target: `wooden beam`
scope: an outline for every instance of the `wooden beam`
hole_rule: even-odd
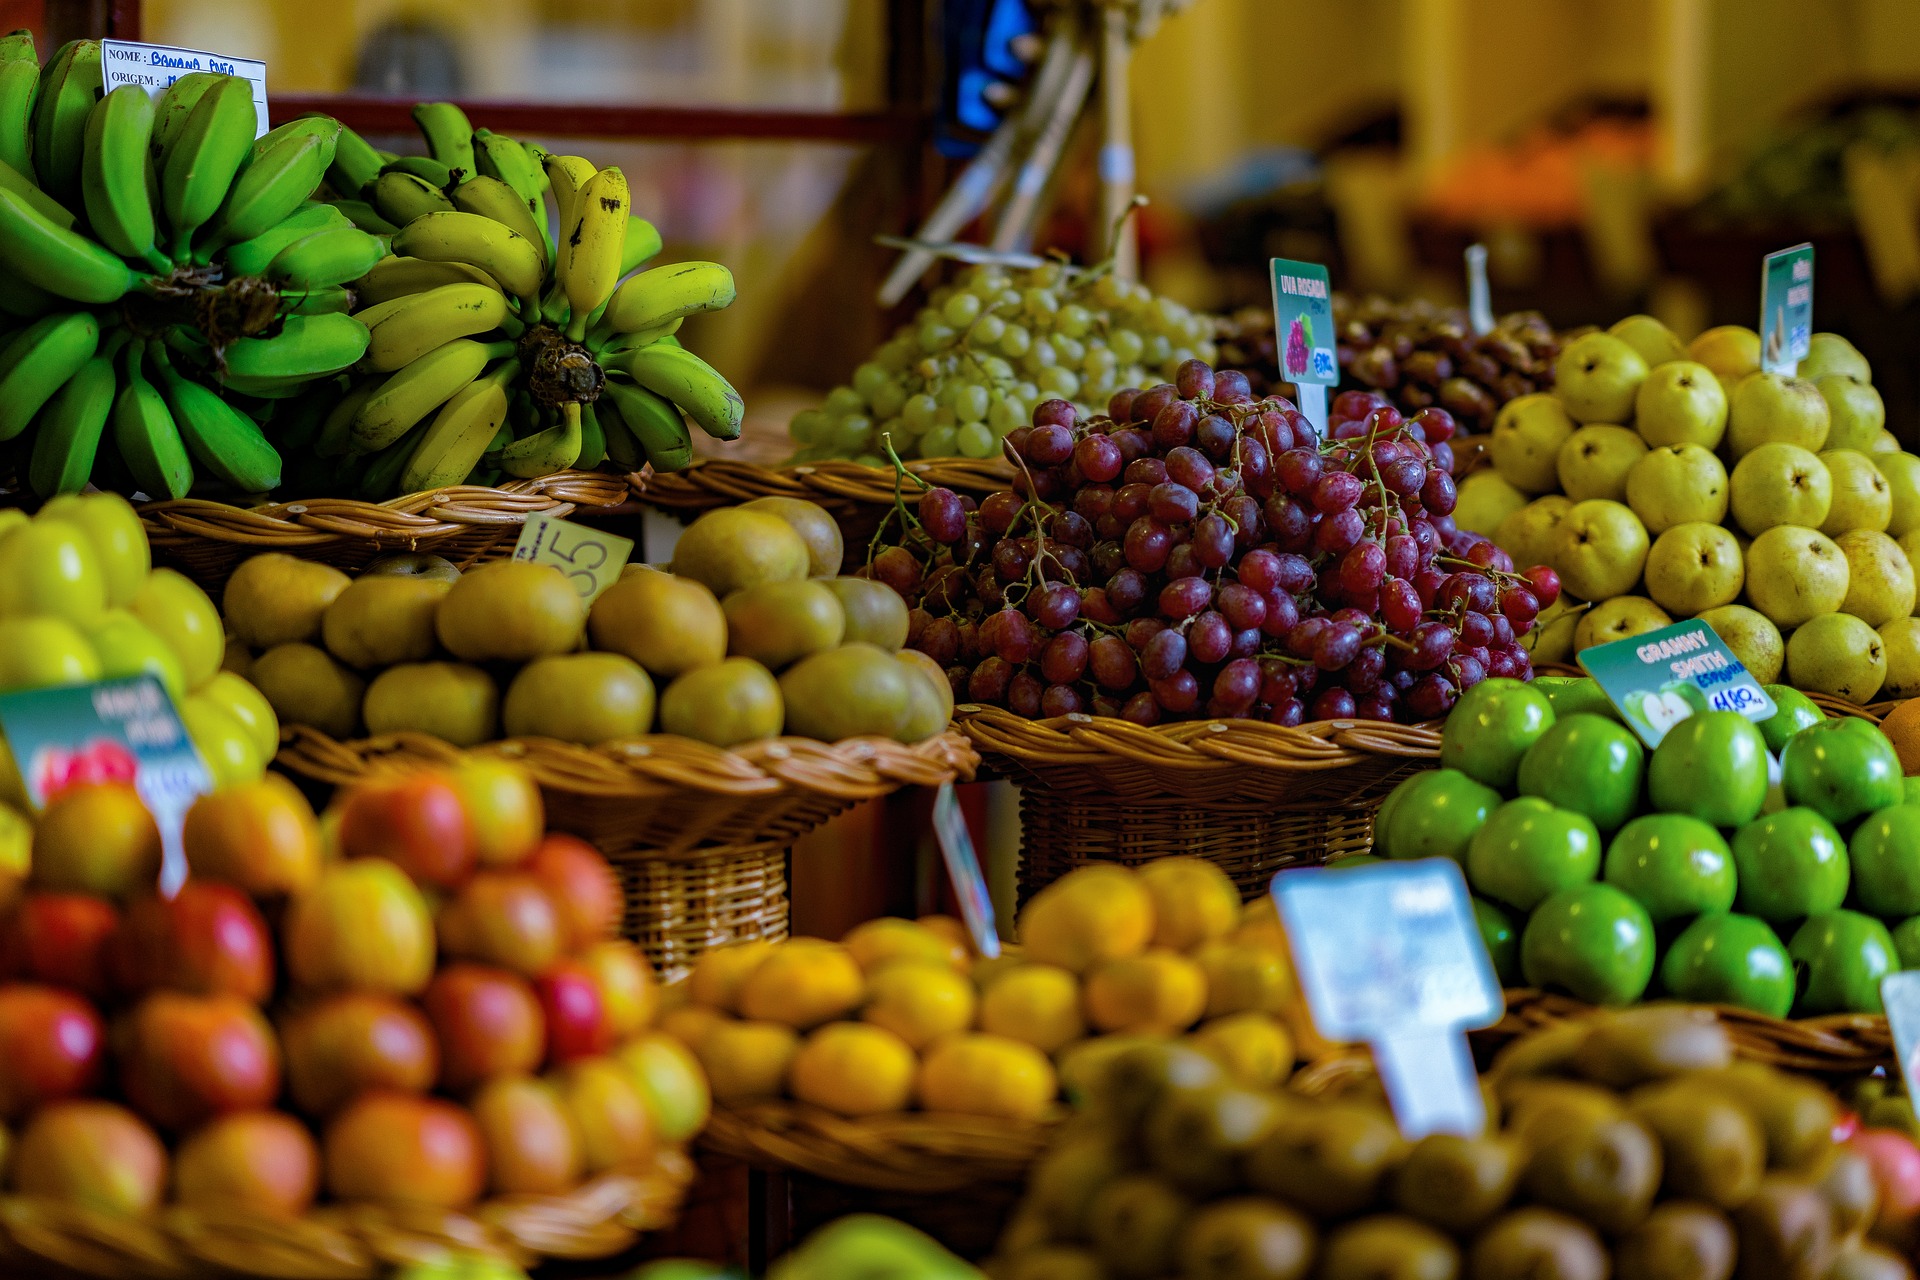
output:
[[[616,104],[604,105],[481,101],[460,103],[475,124],[518,136],[545,137],[614,137],[645,141],[746,140],[836,142],[871,144],[912,142],[923,136],[926,125],[921,113],[909,109],[848,114],[819,112],[724,108],[692,108]],[[413,99],[341,95],[279,94],[269,97],[274,124],[308,113],[325,112],[364,134],[386,135],[414,133]]]

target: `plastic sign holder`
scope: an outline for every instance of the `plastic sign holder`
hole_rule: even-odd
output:
[[[1328,269],[1322,264],[1277,258],[1269,260],[1275,318],[1280,377],[1299,388],[1300,408],[1321,440],[1326,438],[1328,426],[1327,390],[1339,381]]]
[[[1810,350],[1814,272],[1814,248],[1808,242],[1765,256],[1762,274],[1762,300],[1759,333],[1761,337],[1761,369],[1791,376]]]
[[[1340,868],[1284,870],[1275,876],[1272,889],[1315,1027],[1330,1040],[1368,1042],[1399,1129],[1411,1141],[1434,1132],[1478,1136],[1486,1127],[1485,1102],[1464,1032],[1493,1024],[1504,1012],[1502,993],[1473,915],[1468,889],[1459,865],[1447,858]]]
[[[571,523],[541,512],[526,518],[511,558],[550,565],[563,571],[588,606],[621,576],[635,545],[632,540]]]
[[[1001,952],[994,909],[982,866],[958,802],[954,784],[950,781],[941,784],[936,793],[933,816],[934,833],[959,903],[963,919],[981,956],[988,959],[997,958]]]
[[[1577,659],[1649,749],[1657,746],[1671,728],[1697,711],[1737,711],[1756,723],[1770,718],[1777,709],[1771,698],[1709,625],[1695,618],[1583,650]]]
[[[1487,271],[1488,251],[1484,243],[1476,243],[1465,248],[1464,257],[1467,276],[1469,321],[1474,334],[1486,335],[1495,328],[1495,317],[1491,306],[1490,289]]]
[[[1884,1010],[1893,1039],[1896,1058],[1909,1096],[1920,1096],[1920,1042],[1920,970],[1906,970],[1890,974],[1881,981],[1881,996]]]
[[[252,85],[256,119],[256,138],[269,131],[265,62],[178,47],[114,40],[101,41],[103,85],[105,93],[127,84],[140,85],[156,98],[180,77],[197,72],[232,75],[248,80]]]

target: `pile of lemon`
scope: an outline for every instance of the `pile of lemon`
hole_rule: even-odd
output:
[[[1105,864],[1079,868],[1035,896],[1019,916],[1019,945],[990,960],[976,959],[959,924],[948,917],[869,920],[836,942],[813,938],[751,943],[709,952],[670,994],[661,1029],[682,1039],[700,1059],[720,1104],[786,1096],[850,1118],[920,1109],[1032,1122],[1050,1117],[1063,1087],[1071,1096],[1108,1055],[1145,1042],[1181,1038],[1217,1060],[1228,1076],[1250,1087],[1276,1086],[1290,1076],[1299,1050],[1320,1044],[1304,1013],[1283,933],[1269,897],[1243,908],[1236,887],[1216,866],[1196,858],[1168,858],[1134,869]]]

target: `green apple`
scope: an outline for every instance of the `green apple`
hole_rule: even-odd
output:
[[[1499,793],[1454,768],[1427,771],[1403,784],[1407,793],[1394,812],[1386,850],[1393,859],[1404,860],[1444,856],[1463,863],[1471,837],[1502,802]]]
[[[1653,600],[1674,615],[1686,618],[1736,601],[1744,583],[1744,560],[1732,534],[1717,524],[1691,522],[1673,526],[1658,536],[1650,549],[1644,571],[1647,588]]]
[[[1920,968],[1920,917],[1913,917],[1902,922],[1893,929],[1891,934],[1899,963],[1898,967],[1904,969]]]
[[[1504,988],[1519,987],[1522,982],[1519,961],[1519,935],[1510,917],[1501,907],[1475,896],[1473,907],[1477,927],[1498,979]]]
[[[1650,446],[1697,445],[1711,451],[1724,436],[1729,408],[1726,394],[1719,381],[1706,366],[1683,358],[1654,367],[1637,392],[1635,407],[1635,429]]]
[[[1558,399],[1550,394],[1538,393],[1517,397],[1502,407],[1496,417],[1489,444],[1494,471],[1516,488],[1527,493],[1545,493],[1557,486],[1557,459],[1560,448],[1573,435],[1576,425]]]
[[[1882,1014],[1880,981],[1900,967],[1897,949],[1884,924],[1870,916],[1850,910],[1836,910],[1811,916],[1794,934],[1788,950],[1796,965],[1807,970],[1798,1010],[1803,1016],[1842,1013]]]
[[[1587,425],[1574,432],[1561,447],[1557,456],[1556,468],[1561,487],[1568,498],[1576,502],[1594,498],[1603,498],[1618,501],[1624,499],[1626,477],[1630,469],[1648,450],[1646,443],[1632,430],[1614,425]]]
[[[1676,525],[1691,522],[1721,523],[1726,516],[1729,500],[1729,480],[1721,460],[1705,446],[1691,443],[1653,448],[1632,465],[1625,482],[1626,501],[1651,534],[1657,535]]]
[[[1903,801],[1902,772],[1895,749],[1875,725],[1850,715],[1826,720],[1792,737],[1783,751],[1781,761],[1784,788],[1790,803],[1811,808],[1835,826]]]
[[[1583,814],[1558,808],[1544,799],[1523,796],[1499,806],[1469,842],[1466,864],[1468,878],[1476,892],[1522,911],[1529,911],[1553,892],[1593,880],[1601,864],[1602,844],[1594,823]]]
[[[40,518],[67,520],[79,526],[90,540],[104,576],[108,605],[116,607],[127,605],[143,584],[151,567],[149,546],[145,531],[131,504],[117,493],[98,492],[81,495],[58,495],[47,502],[40,511]]]
[[[83,627],[95,621],[107,605],[105,574],[91,539],[80,525],[67,520],[42,518],[16,525],[0,538],[0,617],[43,615],[61,618]]]
[[[1382,857],[1391,857],[1389,832],[1392,826],[1392,816],[1407,795],[1409,788],[1424,774],[1417,774],[1404,780],[1392,789],[1373,815],[1371,825],[1372,844],[1371,851]]]
[[[125,678],[145,673],[156,675],[176,703],[188,692],[178,657],[169,646],[127,610],[114,608],[107,611],[83,633],[99,661],[101,679]]]
[[[1479,782],[1498,789],[1511,789],[1522,756],[1555,722],[1555,712],[1545,696],[1521,681],[1498,678],[1485,680],[1468,691],[1457,702],[1442,731],[1441,760],[1443,767],[1458,769]]]
[[[1595,499],[1574,504],[1555,532],[1553,564],[1561,578],[1564,589],[1580,599],[1597,601],[1631,592],[1641,577],[1650,543],[1645,528],[1629,507],[1611,500]]]
[[[1619,713],[1598,682],[1588,677],[1536,677],[1530,685],[1545,695],[1554,709],[1557,720],[1576,714],[1596,714],[1620,723]]]
[[[1827,520],[1832,504],[1832,481],[1825,465],[1815,453],[1788,442],[1764,442],[1739,460],[1730,477],[1730,510],[1736,522],[1752,537],[1779,525],[1798,525],[1817,529]]]
[[[1841,534],[1834,540],[1848,561],[1850,586],[1840,609],[1859,618],[1876,628],[1893,619],[1913,616],[1916,595],[1915,573],[1907,554],[1897,542],[1883,533],[1861,528]]]
[[[1625,892],[1604,883],[1589,883],[1561,890],[1543,901],[1527,921],[1521,943],[1522,971],[1530,986],[1563,989],[1579,999],[1598,1005],[1625,1005],[1639,1000],[1651,979],[1655,960],[1654,927],[1644,908]]]
[[[1721,911],[1699,916],[1673,941],[1661,965],[1662,986],[1675,998],[1692,1003],[1725,1004],[1783,1019],[1791,1009],[1797,983],[1790,954],[1767,923],[1754,917]]]
[[[1827,718],[1825,712],[1801,691],[1786,685],[1769,683],[1764,685],[1764,690],[1775,704],[1775,715],[1758,723],[1769,750],[1777,755],[1783,751],[1788,740],[1801,730],[1822,722]]]
[[[1875,916],[1897,918],[1920,915],[1920,806],[1903,802],[1875,811],[1859,822],[1848,844],[1854,895],[1862,908]]]
[[[1555,363],[1555,393],[1569,415],[1580,423],[1623,423],[1632,419],[1636,394],[1649,373],[1648,363],[1634,347],[1609,334],[1592,332],[1575,339],[1564,348]]]
[[[1857,450],[1863,454],[1869,452],[1885,424],[1885,407],[1880,393],[1869,383],[1844,374],[1829,374],[1813,380],[1828,405],[1830,426],[1827,444],[1829,449]]]
[[[1644,767],[1644,751],[1638,739],[1618,722],[1589,714],[1578,714],[1559,719],[1523,757],[1517,777],[1520,794],[1543,797],[1560,807],[1585,814],[1604,832],[1616,829],[1632,816],[1638,802]]]
[[[1882,698],[1902,700],[1920,695],[1920,618],[1895,618],[1878,628],[1886,663],[1886,675],[1880,691]]]
[[[1506,519],[1527,504],[1527,495],[1515,487],[1493,469],[1475,471],[1460,482],[1453,518],[1458,527],[1491,537]]]
[[[1653,601],[1639,595],[1619,595],[1590,607],[1575,626],[1574,649],[1577,654],[1592,646],[1629,638],[1672,623],[1672,618]]]
[[[1669,814],[1686,814],[1717,827],[1739,827],[1758,815],[1768,787],[1767,746],[1761,731],[1742,714],[1730,711],[1699,711],[1673,727],[1654,750],[1647,764],[1648,796],[1655,808]]]
[[[1851,530],[1884,531],[1890,522],[1892,509],[1891,491],[1886,478],[1865,453],[1841,449],[1830,449],[1818,454],[1830,477],[1831,499],[1827,517],[1821,526],[1823,532],[1835,537]]]
[[[1493,537],[1497,545],[1506,550],[1518,568],[1551,563],[1554,532],[1574,503],[1566,497],[1555,493],[1534,499],[1502,521]]]
[[[1686,360],[1686,347],[1670,329],[1656,317],[1642,313],[1625,317],[1608,327],[1608,334],[1626,343],[1639,353],[1650,370],[1654,370],[1671,361]]]
[[[1689,358],[1709,368],[1725,389],[1729,390],[1745,377],[1760,368],[1761,345],[1759,335],[1752,329],[1735,324],[1710,328],[1697,336],[1688,345]]]
[[[1759,817],[1736,832],[1731,843],[1737,878],[1738,909],[1775,924],[1835,909],[1844,902],[1849,882],[1849,863],[1841,837],[1829,821],[1812,808],[1792,807]]]
[[[0,617],[0,693],[95,681],[101,678],[100,663],[81,631],[66,619],[47,615]]]
[[[1877,631],[1860,618],[1846,613],[1832,613],[1813,618],[1794,631],[1787,641],[1787,678],[1797,687],[1865,705],[1873,700],[1883,686],[1888,669],[1884,646]]]
[[[1603,879],[1638,900],[1655,923],[1706,912],[1730,911],[1736,895],[1736,879],[1732,853],[1718,831],[1709,823],[1683,813],[1655,813],[1636,817],[1618,832],[1605,852]]]
[[[1707,610],[1699,615],[1728,647],[1757,681],[1766,684],[1776,680],[1784,664],[1784,640],[1773,622],[1752,608],[1735,604]]]
[[[1773,442],[1790,443],[1814,454],[1824,447],[1831,427],[1827,404],[1814,382],[1764,371],[1748,375],[1738,383],[1729,402],[1727,441],[1732,455],[1737,461],[1762,444]]]
[[[1820,615],[1836,612],[1846,598],[1850,573],[1847,557],[1833,541],[1813,528],[1780,524],[1759,534],[1748,548],[1746,560],[1746,592],[1749,602],[1779,628],[1792,629]]]
[[[1810,336],[1808,354],[1799,362],[1796,372],[1800,378],[1816,381],[1825,376],[1840,375],[1849,376],[1863,383],[1871,384],[1871,370],[1869,362],[1847,338],[1836,333],[1816,332]]]

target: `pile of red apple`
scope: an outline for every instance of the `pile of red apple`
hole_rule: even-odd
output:
[[[706,1118],[706,1084],[695,1063],[672,1039],[647,1033],[658,993],[642,955],[615,936],[621,898],[609,864],[583,841],[544,831],[538,790],[518,768],[476,759],[449,771],[371,782],[345,793],[321,821],[291,784],[274,775],[201,798],[186,820],[187,881],[171,899],[157,891],[161,844],[151,819],[124,783],[80,783],[54,796],[35,831],[33,867],[0,925],[0,1113],[7,1188],[118,1213],[143,1213],[164,1201],[298,1215],[320,1196],[459,1208],[490,1194],[561,1193],[602,1171],[645,1168],[663,1147],[685,1142]]]

